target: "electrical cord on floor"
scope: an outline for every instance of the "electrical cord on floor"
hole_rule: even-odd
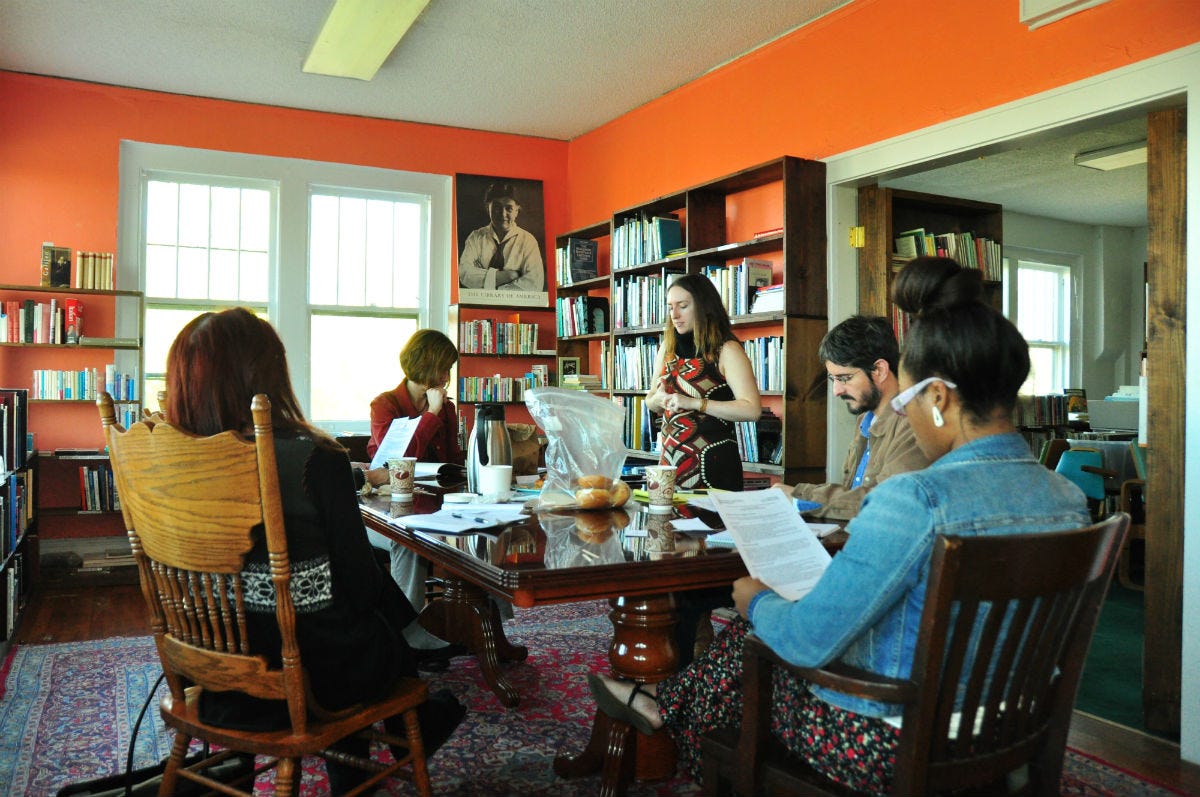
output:
[[[165,672],[160,674],[154,685],[150,690],[134,724],[128,746],[125,770],[125,797],[132,797],[132,774],[135,742],[143,719],[154,697],[165,678]]]

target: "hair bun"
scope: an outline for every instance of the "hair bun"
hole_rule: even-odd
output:
[[[972,304],[981,301],[983,287],[980,272],[974,269],[963,267],[952,258],[923,256],[911,261],[902,269],[893,286],[893,301],[903,311],[914,314]]]

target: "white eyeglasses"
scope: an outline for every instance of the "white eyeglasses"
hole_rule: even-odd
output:
[[[891,406],[895,413],[901,416],[906,416],[905,408],[918,394],[935,381],[941,382],[951,389],[958,387],[955,383],[937,376],[933,376],[922,380],[914,384],[894,397],[891,402]]]

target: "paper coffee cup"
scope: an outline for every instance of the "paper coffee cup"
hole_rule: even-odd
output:
[[[649,511],[661,513],[673,511],[673,501],[677,468],[675,466],[655,465],[645,467],[646,482],[648,497]]]
[[[405,457],[389,462],[389,477],[392,500],[401,500],[412,501],[415,471],[417,458],[413,457]]]
[[[509,498],[512,484],[512,465],[487,465],[479,467],[480,487],[479,491],[484,502],[500,502],[505,501]]]

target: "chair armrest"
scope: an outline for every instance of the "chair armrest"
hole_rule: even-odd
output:
[[[747,637],[746,644],[747,656],[751,650],[754,655],[767,660],[773,665],[783,668],[805,681],[843,693],[881,702],[902,704],[911,701],[915,695],[916,685],[910,680],[889,678],[875,673],[838,662],[832,662],[822,668],[810,668],[798,667],[787,662],[757,637],[752,634]]]
[[[1079,470],[1087,473],[1099,475],[1108,478],[1116,478],[1119,474],[1114,470],[1095,467],[1094,466],[1082,465]]]

